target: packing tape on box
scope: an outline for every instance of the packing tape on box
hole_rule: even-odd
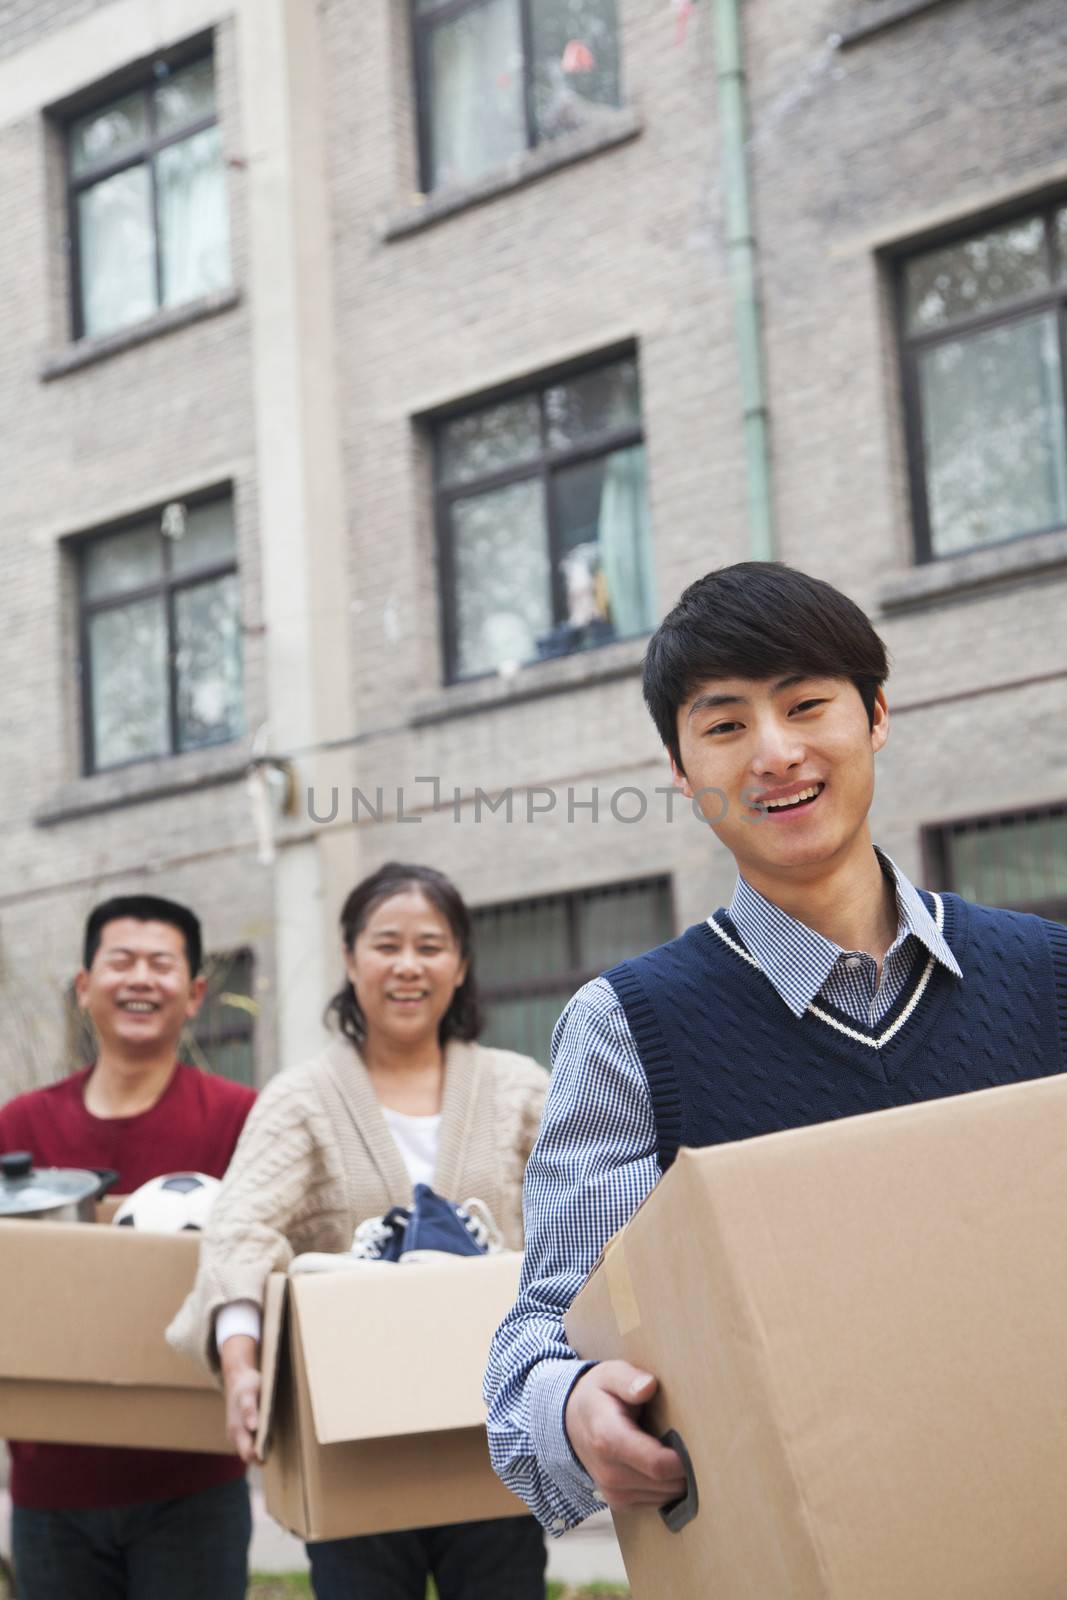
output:
[[[622,1241],[617,1240],[608,1247],[603,1264],[609,1296],[619,1335],[624,1336],[638,1327],[641,1320],[638,1304]]]

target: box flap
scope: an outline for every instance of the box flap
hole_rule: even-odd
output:
[[[480,1391],[492,1334],[514,1301],[522,1255],[509,1252],[489,1257],[453,1258],[388,1267],[377,1264],[320,1275],[296,1275],[289,1280],[291,1313],[298,1325],[317,1438],[321,1444],[484,1426],[485,1410]]]
[[[168,1347],[163,1333],[194,1284],[200,1242],[190,1235],[161,1236],[104,1226],[0,1220],[0,1270],[8,1286],[0,1326],[0,1377],[187,1389],[214,1389],[211,1377]]]
[[[260,1461],[265,1461],[270,1442],[279,1371],[283,1355],[285,1333],[284,1318],[288,1281],[283,1273],[273,1273],[268,1280],[265,1294],[261,1335],[261,1384],[259,1422],[256,1439],[256,1454]]]
[[[638,1229],[643,1228],[646,1209],[652,1213],[654,1230],[659,1227],[659,1217],[675,1202],[677,1190],[684,1184],[683,1169],[677,1161],[668,1168],[630,1216],[627,1223],[607,1240],[564,1318],[564,1327],[568,1342],[580,1354],[602,1360],[621,1356],[627,1336],[640,1326],[641,1315],[627,1256],[627,1243],[632,1241]],[[682,1150],[679,1155],[690,1156],[692,1151]]]

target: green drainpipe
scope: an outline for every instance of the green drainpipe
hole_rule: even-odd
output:
[[[739,0],[714,0],[716,16],[716,72],[720,120],[720,137],[725,199],[726,233],[742,391],[750,552],[753,560],[775,559],[768,422],[769,416],[764,372],[762,319],[756,272],[756,247],[750,219],[746,154],[746,108]]]

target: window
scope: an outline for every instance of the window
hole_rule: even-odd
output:
[[[95,1034],[87,1014],[81,1007],[78,1001],[75,986],[72,981],[65,989],[63,994],[66,1046],[66,1059],[81,1066],[86,1066],[95,1062],[97,1053],[97,1043]]]
[[[469,183],[523,151],[563,133],[590,125],[621,102],[619,50],[615,0],[413,0],[413,10],[423,188],[428,191],[445,185]]]
[[[254,964],[251,950],[238,950],[207,955],[203,966],[208,985],[203,1004],[182,1042],[181,1052],[184,1058],[217,1075],[251,1086],[255,1084],[254,1034],[258,1005],[254,997]]]
[[[488,1014],[486,1042],[533,1056],[547,1066],[552,1029],[569,998],[584,983],[612,965],[662,943],[674,935],[669,879],[653,878],[577,893],[550,896],[480,909],[474,912],[476,975]]]
[[[949,889],[972,901],[1032,912],[1067,923],[1067,803],[1002,815],[966,820],[927,829],[924,837],[930,880],[934,887]]]
[[[1064,400],[1067,291],[1067,206],[1035,213],[913,257],[902,264],[900,290],[911,467],[918,556],[925,561],[1019,536],[1060,528],[1067,522],[1067,443]]]
[[[446,674],[448,681],[482,675],[649,631],[653,624],[650,540],[636,360],[630,356],[460,415],[438,426],[436,452]]]
[[[87,773],[153,757],[196,749],[234,739],[243,731],[242,653],[235,539],[230,497],[187,504],[175,502],[141,523],[87,538],[78,547],[84,759]]]
[[[216,119],[213,60],[208,56],[171,69],[158,62],[153,80],[69,121],[66,130],[74,284],[74,337],[105,335],[143,319],[160,309],[177,306],[229,285],[229,240],[225,174]]]

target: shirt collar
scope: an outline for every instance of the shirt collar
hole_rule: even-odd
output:
[[[799,1018],[822,989],[839,959],[845,954],[841,947],[783,911],[751,886],[739,874],[728,912],[747,949],[790,1010]],[[875,847],[881,866],[894,885],[899,929],[891,949],[895,949],[911,934],[955,978],[963,978],[959,964],[914,886],[887,855]]]

